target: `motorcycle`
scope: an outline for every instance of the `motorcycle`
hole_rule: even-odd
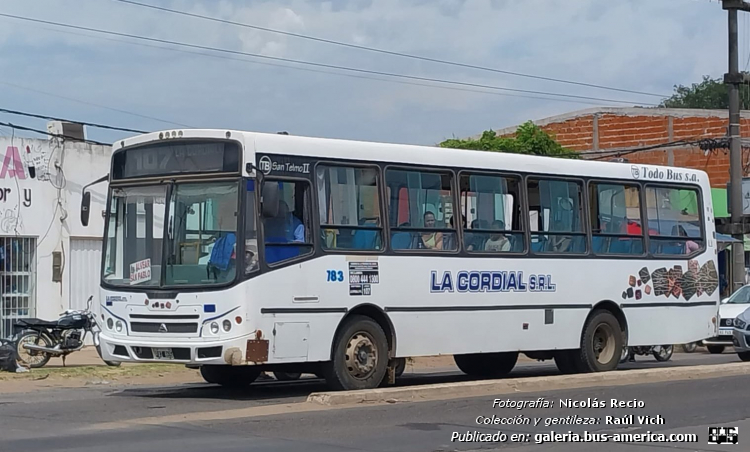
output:
[[[656,360],[660,362],[665,362],[671,359],[673,352],[673,345],[654,345],[650,346],[623,347],[620,363],[626,363],[632,353],[633,356],[637,355],[644,356],[649,355],[653,355]]]
[[[87,301],[87,308],[83,310],[66,310],[57,321],[47,321],[40,319],[20,319],[14,326],[21,331],[15,337],[17,357],[21,364],[31,368],[40,368],[45,366],[52,357],[62,357],[64,367],[66,358],[69,354],[79,351],[84,347],[86,335],[91,332],[98,355],[102,357],[99,339],[100,329],[95,316],[91,311],[92,295]],[[104,361],[108,365],[114,367],[120,366],[120,362]]]

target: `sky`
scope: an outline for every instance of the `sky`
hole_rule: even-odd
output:
[[[624,106],[658,104],[660,97],[593,88],[401,57],[173,14],[111,0],[1,0],[0,13],[257,55],[492,87],[599,98],[603,101],[524,93],[381,76],[299,64],[239,54],[212,52],[0,17],[0,108],[148,131],[185,127],[216,128],[396,143],[434,145],[448,138],[475,136],[488,129],[498,129],[594,106]],[[715,0],[329,0],[137,0],[149,4],[275,30],[475,66],[669,96],[675,85],[697,83],[704,74],[720,78],[727,70],[727,14]],[[740,69],[750,67],[750,13],[739,13]],[[134,133],[87,128],[87,138],[109,143]],[[0,121],[46,130],[45,121],[0,113]],[[0,126],[0,134],[11,135],[11,129]],[[17,130],[15,135],[38,136]]]

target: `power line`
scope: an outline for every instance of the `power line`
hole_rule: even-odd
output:
[[[14,115],[23,116],[56,121],[70,122],[92,127],[113,130],[137,133],[149,133],[141,130],[124,128],[80,121],[59,118],[48,116],[17,111],[0,108],[0,112]]]
[[[83,33],[44,27],[38,28],[57,33],[62,33],[94,39],[98,39],[150,48],[196,55],[213,58],[242,62],[250,64],[269,66],[323,74],[375,81],[448,90],[500,96],[562,102],[589,105],[607,105],[602,102],[579,100],[562,99],[551,97],[504,93],[484,90],[438,85],[393,79],[387,79],[361,75],[290,66],[290,65],[256,61],[224,55],[199,52],[183,49],[150,44]]]
[[[638,104],[635,102],[569,94],[552,93],[540,91],[517,89],[472,83],[393,73],[356,68],[277,57],[200,45],[192,44],[118,32],[43,20],[1,13],[0,16],[20,20],[99,33],[173,45],[211,51],[293,63],[340,70],[399,78],[471,87],[531,94],[538,94],[599,101],[628,104]],[[643,105],[654,106],[656,104],[639,103]]]
[[[174,122],[150,116],[144,115],[99,104],[68,97],[16,84],[0,80],[0,84],[13,87],[19,89],[25,90],[42,94],[52,97],[54,97],[82,104],[92,106],[138,117],[173,125],[185,127],[194,128],[193,126]]]
[[[96,140],[82,139],[62,134],[56,134],[38,129],[17,125],[12,123],[0,122],[0,126],[9,127],[13,129],[29,131],[58,138],[66,139],[72,141],[84,142],[104,146],[111,146],[111,144],[95,141]]]
[[[404,53],[321,38],[313,36],[294,33],[243,23],[177,10],[142,3],[130,0],[114,0],[119,2],[152,9],[231,25],[268,32],[335,45],[384,54],[419,60],[448,65],[461,67],[515,76],[575,85],[628,93],[665,98],[670,96],[658,94],[625,89],[555,78],[522,73],[475,65],[427,57],[419,55]]]
[[[718,149],[728,148],[728,138],[695,138],[693,139],[681,140],[640,147],[630,148],[623,150],[607,150],[582,153],[583,156],[602,154],[609,154],[585,160],[600,160],[614,157],[618,157],[646,151],[676,147],[693,146],[697,146],[706,151],[714,151]]]

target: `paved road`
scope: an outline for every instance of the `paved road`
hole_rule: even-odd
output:
[[[522,411],[493,409],[489,399],[474,399],[308,412],[295,412],[259,417],[268,406],[303,401],[310,392],[325,389],[319,381],[259,384],[240,392],[230,392],[208,385],[198,384],[173,387],[140,387],[122,388],[99,386],[24,394],[0,395],[0,451],[27,451],[31,450],[124,452],[148,450],[189,452],[196,451],[282,451],[303,449],[307,452],[348,450],[371,451],[402,451],[471,450],[493,445],[476,443],[462,444],[450,442],[452,432],[496,432],[498,427],[482,428],[474,422],[478,415],[560,417],[569,415],[596,416],[636,414],[665,417],[666,425],[649,426],[649,430],[700,434],[698,444],[665,444],[689,450],[724,450],[707,448],[707,425],[735,425],[747,432],[746,413],[750,398],[742,395],[747,384],[744,378],[729,378],[660,384],[588,389],[545,394],[525,394],[512,400],[532,400],[538,397],[584,399],[588,397],[644,400],[647,408],[641,410],[571,410],[558,408]],[[678,354],[670,365],[702,364],[738,361],[736,355]],[[449,369],[445,373],[405,376],[400,384],[419,384],[464,380]],[[549,449],[564,451],[583,450],[602,450],[601,445],[567,444],[531,445],[504,445],[519,451]],[[504,432],[583,431],[587,426],[513,426]],[[549,364],[533,363],[517,367],[515,376],[557,374]],[[152,427],[133,427],[119,421],[156,417]],[[651,359],[645,359],[629,368],[666,366]],[[648,450],[631,445],[618,447],[608,443],[606,450]],[[113,422],[119,428],[109,431],[97,430],[97,425]],[[176,418],[160,419],[170,415],[187,415],[177,424],[169,424]],[[589,431],[613,430],[611,426],[599,425]],[[208,420],[218,412],[223,414],[223,419]]]

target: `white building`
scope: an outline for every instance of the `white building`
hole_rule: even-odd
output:
[[[91,211],[89,227],[83,227],[80,220],[80,207],[82,187],[108,173],[112,147],[54,138],[46,139],[31,139],[0,135],[0,338],[12,334],[12,321],[25,317],[35,317],[52,320],[66,309],[84,307],[89,294],[97,302],[107,184],[103,183],[91,187]],[[59,124],[51,123],[52,128],[59,128]]]

